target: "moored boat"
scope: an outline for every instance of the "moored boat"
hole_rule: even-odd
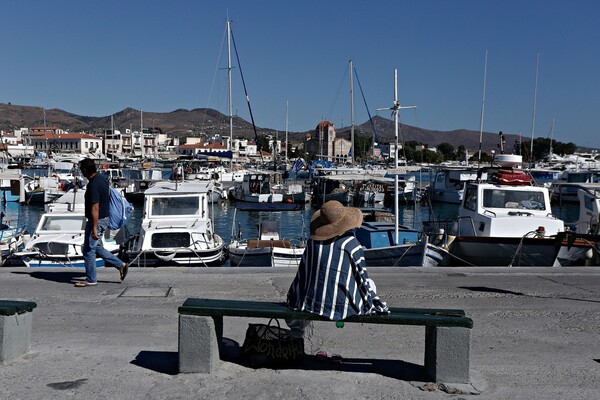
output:
[[[141,224],[140,233],[133,237],[127,251],[131,264],[139,266],[221,266],[225,260],[224,245],[223,238],[214,232],[214,227],[209,212],[208,199],[212,185],[208,182],[173,182],[161,181],[146,190],[143,213],[144,217]]]
[[[237,207],[234,212],[232,239],[228,246],[229,262],[232,267],[256,266],[285,267],[298,267],[300,260],[305,249],[305,240],[302,238],[295,239],[282,237],[278,221],[272,218],[263,220],[258,223],[258,235],[243,235],[239,226],[236,233],[235,216],[238,210]]]
[[[47,205],[46,211],[41,217],[34,234],[27,241],[22,251],[16,252],[14,256],[21,258],[27,267],[85,267],[82,249],[85,237],[85,231],[86,219],[84,209],[84,201],[85,189],[80,189],[69,191],[51,204]],[[127,227],[125,227],[115,232],[108,231],[102,237],[103,247],[114,254],[120,252],[120,245],[125,243],[128,239]],[[96,267],[104,267],[104,260],[96,258]]]
[[[398,242],[395,238],[395,223],[385,222],[363,222],[360,228],[356,229],[356,237],[364,248],[365,259],[367,267],[381,266],[396,267],[435,267],[443,259],[447,252],[443,249],[429,243],[427,235],[422,235],[419,231],[402,226],[398,226]]]
[[[466,186],[464,198],[459,209],[459,216],[449,241],[447,243],[451,257],[445,257],[440,265],[511,266],[554,266],[560,242],[555,235],[565,230],[564,222],[554,217],[551,212],[549,191],[545,188],[531,185],[529,176],[520,170],[503,168],[487,172],[491,180],[471,183]]]

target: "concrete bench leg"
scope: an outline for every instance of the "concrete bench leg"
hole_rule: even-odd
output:
[[[454,383],[469,383],[470,356],[471,338],[471,329],[459,327],[426,327],[425,348],[425,367],[426,371],[435,382]]]
[[[19,357],[30,351],[31,346],[32,312],[24,312],[26,313],[6,316],[0,316],[0,363]]]
[[[179,373],[213,373],[218,369],[219,361],[219,345],[214,318],[209,317],[179,314],[179,341],[178,345],[179,357]],[[222,318],[220,329],[222,336]]]

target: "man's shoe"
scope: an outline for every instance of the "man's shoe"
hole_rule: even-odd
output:
[[[79,281],[74,284],[75,287],[83,287],[96,286],[97,284],[97,282]]]
[[[125,262],[119,269],[120,277],[121,281],[122,281],[126,278],[128,271],[128,266]]]

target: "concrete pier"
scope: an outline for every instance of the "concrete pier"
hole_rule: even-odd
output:
[[[314,322],[311,336],[306,342],[307,361],[302,369],[275,370],[246,368],[237,362],[236,354],[244,339],[247,323],[257,321],[242,318],[224,319],[223,342],[216,372],[212,374],[180,374],[178,370],[178,307],[189,297],[283,301],[295,273],[294,269],[250,268],[132,268],[123,284],[114,269],[100,269],[97,287],[74,288],[71,279],[82,279],[85,271],[77,269],[0,268],[0,292],[3,298],[36,302],[30,352],[0,365],[0,398],[23,399],[59,399],[66,398],[147,400],[168,398],[255,399],[318,399],[326,397],[352,399],[379,398],[448,399],[451,392],[454,398],[502,399],[598,399],[600,374],[600,268],[370,268],[369,273],[376,283],[381,298],[393,307],[462,308],[475,322],[471,334],[470,383],[451,387],[431,383],[424,368],[424,328],[346,324],[342,336],[332,322]],[[345,363],[319,362],[313,355],[319,350],[343,355]],[[429,332],[428,341],[444,332]]]

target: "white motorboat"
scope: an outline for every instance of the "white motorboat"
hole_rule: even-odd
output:
[[[557,202],[578,202],[578,190],[581,184],[592,184],[598,180],[600,176],[599,171],[574,171],[566,170],[561,172],[557,179],[551,183],[551,188],[553,200]]]
[[[446,168],[437,170],[430,184],[427,188],[427,192],[428,196],[431,201],[455,204],[460,204],[463,198],[465,186],[467,183],[476,181],[478,178],[476,170],[470,169],[453,169]],[[485,175],[480,178],[485,180],[487,178]]]
[[[35,232],[26,243],[22,251],[13,254],[21,258],[27,267],[85,267],[82,248],[84,242],[86,219],[84,209],[84,199],[85,189],[79,189],[69,191],[54,202],[46,206],[46,211],[40,219]],[[128,232],[126,227],[114,232],[107,230],[102,239],[104,248],[116,255],[120,251],[120,245],[128,241]],[[100,258],[96,258],[96,267],[104,267],[104,261]]]
[[[283,201],[283,194],[275,192],[274,186],[282,182],[281,174],[274,172],[261,171],[259,172],[251,172],[244,175],[242,182],[237,182],[230,188],[229,193],[234,201],[258,203],[279,203]]]
[[[214,227],[210,216],[208,198],[210,196],[211,182],[175,182],[161,181],[152,186],[145,191],[145,197],[142,222],[139,234],[132,238],[128,251],[129,260],[133,265],[144,266],[221,266],[225,259],[223,239],[214,232]]]
[[[467,184],[463,201],[460,207],[458,221],[455,230],[456,237],[451,237],[448,244],[451,257],[446,257],[440,265],[512,266],[554,266],[560,243],[556,236],[565,230],[564,222],[554,217],[551,212],[549,190],[543,187],[531,186],[531,178],[523,171],[516,169],[500,169],[487,172],[492,181]]]

